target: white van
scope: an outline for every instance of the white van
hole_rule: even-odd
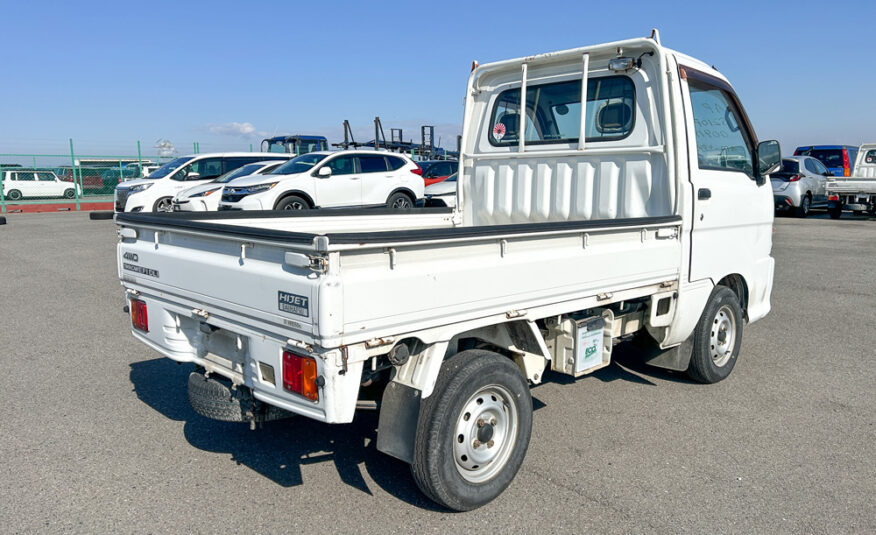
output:
[[[27,198],[62,198],[73,199],[78,189],[81,196],[81,189],[73,183],[60,180],[56,174],[51,171],[27,169],[4,170],[2,180],[2,188],[3,194],[8,201],[15,201]]]
[[[247,164],[267,160],[285,160],[289,157],[280,154],[238,152],[197,154],[177,158],[165,164],[144,178],[125,181],[115,188],[115,212],[169,212],[173,210],[172,198],[183,190],[214,180],[223,174]]]

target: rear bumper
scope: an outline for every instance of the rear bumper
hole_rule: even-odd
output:
[[[284,410],[327,423],[349,423],[353,419],[362,371],[362,362],[345,365],[338,350],[311,349],[307,351],[289,345],[290,340],[265,336],[263,329],[233,323],[226,319],[210,316],[206,321],[179,313],[173,305],[146,295],[139,295],[138,299],[146,302],[149,318],[149,332],[131,329],[135,338],[160,354],[178,362],[193,363],[204,368],[207,372],[225,377],[233,383],[249,387],[256,399]],[[313,357],[317,364],[317,373],[324,381],[319,390],[319,400],[313,402],[283,388],[283,352],[287,350]]]

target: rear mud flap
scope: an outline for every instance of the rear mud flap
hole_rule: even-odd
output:
[[[378,450],[408,463],[413,463],[417,425],[421,401],[420,390],[394,382],[390,382],[385,389],[382,400],[379,417],[377,443]]]

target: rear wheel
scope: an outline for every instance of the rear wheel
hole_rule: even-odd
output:
[[[72,189],[66,189],[64,192],[64,197],[68,199],[70,199],[74,198],[75,194],[74,190]]]
[[[163,197],[156,201],[153,207],[153,212],[172,212],[173,209],[172,204],[172,197]]]
[[[470,510],[488,503],[504,491],[518,472],[529,444],[532,422],[532,402],[527,382],[515,364],[507,358],[492,352],[480,350],[469,350],[457,354],[443,363],[433,394],[424,400],[418,420],[412,474],[419,488],[430,498],[449,509],[460,511]]]
[[[687,374],[694,380],[703,383],[715,383],[727,378],[735,365],[741,344],[743,329],[743,313],[738,299],[735,293],[725,286],[717,286],[712,293],[694,332],[693,350]]]
[[[811,196],[807,193],[801,200],[800,205],[796,209],[796,213],[795,211],[797,217],[804,218],[808,216],[811,210]]]
[[[833,219],[838,219],[841,217],[842,213],[842,207],[840,206],[833,206],[828,208],[828,212],[829,216]]]
[[[310,207],[306,200],[299,196],[292,195],[284,198],[277,204],[277,210],[305,210],[310,208]]]
[[[14,189],[9,191],[6,195],[7,199],[9,200],[16,201],[21,199],[22,197],[22,193],[18,190],[14,190]]]
[[[407,195],[404,193],[398,192],[393,194],[389,197],[387,201],[387,205],[389,208],[403,210],[411,209],[413,206],[413,200]]]

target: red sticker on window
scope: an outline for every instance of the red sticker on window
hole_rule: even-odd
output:
[[[504,124],[500,122],[495,125],[493,129],[493,133],[494,137],[497,141],[502,139],[506,133],[506,128]]]

